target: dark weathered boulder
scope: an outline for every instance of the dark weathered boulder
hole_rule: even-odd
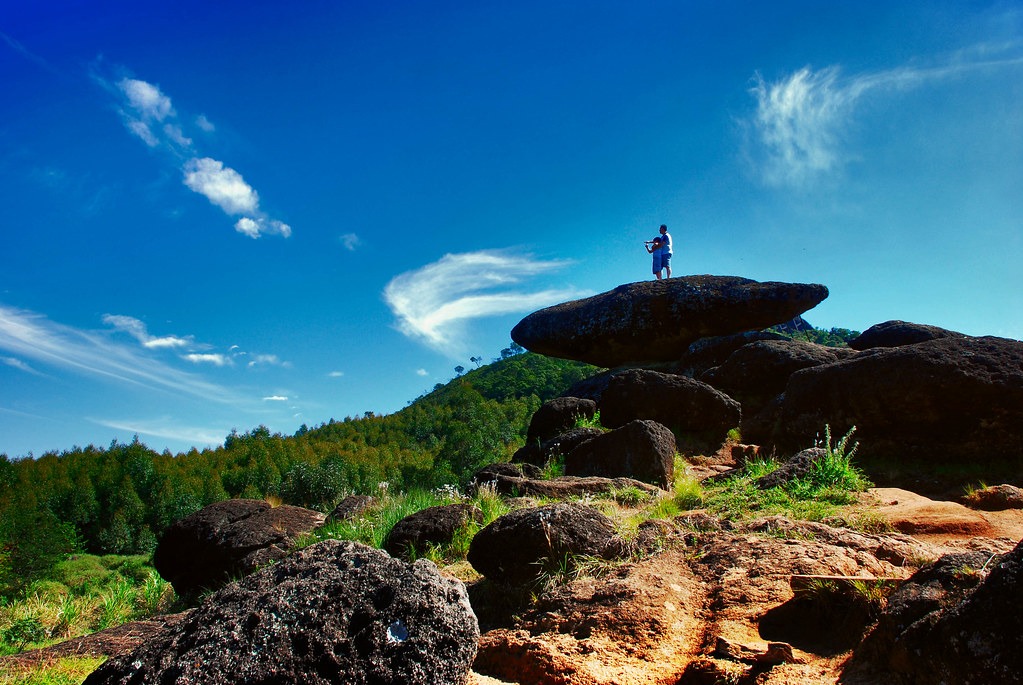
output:
[[[474,492],[482,485],[495,482],[501,477],[526,478],[540,478],[543,470],[533,464],[525,463],[496,462],[483,467],[477,470],[467,485],[467,491]]]
[[[724,440],[728,430],[740,425],[742,411],[738,402],[707,384],[687,377],[637,369],[615,375],[609,383],[600,400],[601,421],[605,426],[616,428],[636,419],[654,420],[666,426],[681,438],[690,438],[697,442],[699,448],[716,447]]]
[[[615,542],[614,525],[609,518],[590,507],[578,504],[557,503],[540,507],[516,510],[502,516],[481,530],[472,540],[467,558],[475,570],[489,579],[506,584],[524,584],[536,580],[542,573],[558,568],[578,554],[610,558],[622,550]]]
[[[769,474],[758,478],[755,482],[756,487],[763,490],[782,486],[792,481],[805,477],[812,469],[815,463],[826,456],[826,449],[818,447],[801,451]]]
[[[512,458],[514,462],[532,465],[543,468],[550,460],[565,456],[573,449],[584,442],[604,433],[599,428],[587,427],[571,429],[539,444],[529,443],[516,451]]]
[[[702,374],[699,379],[740,402],[744,415],[758,413],[773,399],[783,392],[791,374],[802,369],[834,362],[855,355],[855,351],[845,348],[828,347],[808,342],[792,340],[756,341],[741,347],[733,352],[723,364]]]
[[[994,337],[940,338],[902,347],[871,349],[844,361],[800,370],[791,376],[779,408],[773,435],[749,435],[744,424],[744,438],[763,445],[773,440],[784,449],[810,444],[827,423],[836,436],[855,426],[862,456],[917,457],[934,463],[973,460],[989,464],[1018,457],[1023,440],[1023,342]]]
[[[527,443],[542,442],[550,439],[575,427],[578,420],[583,419],[592,419],[597,409],[596,402],[590,399],[563,396],[547,401],[533,414],[527,432]]]
[[[332,511],[327,517],[327,522],[351,520],[373,506],[377,501],[376,497],[365,495],[349,495],[342,500]]]
[[[679,360],[692,342],[704,337],[725,335],[760,329],[786,321],[815,306],[828,296],[827,287],[816,284],[764,283],[738,277],[704,275],[631,283],[592,297],[556,305],[530,314],[514,327],[511,334],[514,341],[532,351],[550,356],[579,360],[606,367],[640,363]]]
[[[274,565],[219,590],[162,638],[148,642],[129,654],[103,663],[86,681],[91,685],[122,685],[145,683],[202,683],[206,685],[264,685],[270,683],[303,683],[307,685],[397,683],[428,685],[464,683],[477,650],[479,627],[461,581],[441,576],[434,564],[423,560],[411,565],[358,543],[328,540],[307,548]]]
[[[676,449],[675,437],[669,429],[655,421],[645,420],[634,420],[619,428],[603,434],[581,444],[565,456],[565,475],[574,476],[629,477],[666,488],[673,481],[674,457]]]
[[[1023,488],[1007,484],[1003,484],[977,489],[959,499],[961,503],[974,509],[989,511],[1001,511],[1009,509],[1023,509]]]
[[[662,371],[698,378],[705,372],[724,363],[732,353],[744,346],[758,341],[780,341],[789,340],[785,336],[769,331],[748,331],[731,335],[702,338],[692,343],[684,354],[677,362],[667,365]]]
[[[174,586],[176,592],[185,595],[218,588],[232,579],[252,572],[259,567],[282,558],[291,550],[297,537],[324,524],[325,518],[322,513],[288,505],[273,507],[263,500],[237,499],[215,503],[178,521],[167,530],[154,552],[153,563],[160,575]]]
[[[661,489],[654,485],[631,478],[620,477],[616,478],[596,477],[563,476],[547,479],[501,474],[490,481],[498,494],[510,497],[538,497],[554,499],[566,499],[608,495],[628,489],[635,489],[652,496],[661,493]]]
[[[977,552],[949,554],[917,572],[892,594],[876,628],[857,652],[852,663],[853,669],[869,666],[878,671],[896,675],[898,682],[919,685],[938,683],[969,685],[1023,682],[1023,544],[1001,557]]]
[[[951,337],[956,338],[966,337],[964,334],[930,325],[911,323],[898,320],[892,320],[872,326],[848,343],[850,348],[860,351],[879,347],[896,347],[924,342],[935,339]]]
[[[429,507],[406,517],[397,522],[385,538],[382,548],[395,557],[405,558],[415,555],[422,555],[431,546],[441,546],[450,544],[457,530],[470,521],[482,523],[484,514],[472,504],[460,503]]]

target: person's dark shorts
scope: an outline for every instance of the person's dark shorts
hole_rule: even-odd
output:
[[[672,254],[670,253],[661,253],[661,268],[665,269],[670,268],[670,261]]]

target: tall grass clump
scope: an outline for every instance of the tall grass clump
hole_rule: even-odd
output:
[[[176,599],[172,587],[157,574],[145,556],[95,555],[80,554],[58,563],[49,579],[35,581],[22,596],[0,598],[0,655],[16,653],[25,649],[40,647],[170,610]],[[37,631],[27,629],[39,626]]]

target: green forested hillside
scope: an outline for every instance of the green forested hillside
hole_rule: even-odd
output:
[[[223,447],[179,454],[157,453],[138,440],[48,453],[36,458],[13,460],[0,454],[0,596],[19,592],[71,550],[101,554],[150,553],[163,530],[178,519],[210,503],[233,497],[275,497],[286,503],[327,510],[346,494],[375,492],[384,481],[394,490],[464,482],[479,466],[506,458],[522,445],[530,417],[542,402],[561,393],[572,383],[597,371],[593,367],[507,348],[496,362],[468,371],[390,415],[331,420],[314,428],[303,427],[293,436],[273,434],[263,426],[227,436]]]

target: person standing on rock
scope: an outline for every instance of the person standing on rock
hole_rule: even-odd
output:
[[[671,237],[667,230],[667,226],[662,224],[659,228],[660,235],[651,241],[645,241],[647,251],[652,254],[653,263],[652,264],[653,273],[658,280],[662,279],[662,269],[666,274],[665,278],[671,278],[671,273],[670,260],[672,256]]]
[[[652,254],[652,272],[657,279],[661,279],[661,272],[663,268],[661,261],[661,255],[660,248],[661,244],[659,238],[656,238],[651,241],[645,241],[645,246],[649,254]]]

